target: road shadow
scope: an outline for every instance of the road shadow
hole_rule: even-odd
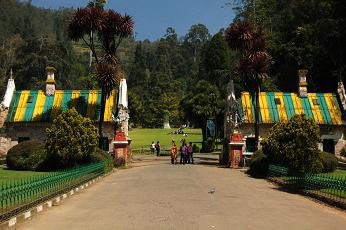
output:
[[[227,168],[226,166],[222,165],[219,163],[219,159],[214,157],[202,156],[197,156],[195,157],[194,158],[194,163],[197,165],[213,167],[223,168]]]

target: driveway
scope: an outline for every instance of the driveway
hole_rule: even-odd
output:
[[[196,159],[196,165],[169,165],[169,157],[138,157],[132,168],[121,170],[103,179],[96,184],[64,201],[61,205],[52,208],[35,216],[31,220],[18,224],[17,229],[33,230],[96,229],[206,229],[261,229],[265,230],[292,229],[325,229],[342,230],[346,229],[346,213],[316,203],[302,196],[281,191],[275,186],[264,180],[250,178],[240,170],[234,170],[217,167],[217,156],[204,156]]]

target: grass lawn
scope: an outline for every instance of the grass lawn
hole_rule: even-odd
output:
[[[33,176],[45,174],[48,174],[44,172],[40,172],[24,171],[20,171],[8,170],[1,168],[0,169],[0,183],[6,181],[6,180],[17,179]]]
[[[313,191],[317,193],[321,192],[330,194],[335,195],[339,197],[346,198],[346,188],[339,190],[341,189],[333,188],[317,188],[313,189],[309,192]],[[328,173],[320,174],[318,175],[334,176],[336,180],[337,179],[346,181],[346,170],[336,170],[336,171],[332,173]],[[288,180],[292,177],[281,177],[283,181],[284,180]],[[321,185],[323,186],[323,184],[321,181]]]
[[[153,140],[155,142],[160,141],[161,149],[170,148],[171,146],[171,141],[174,140],[176,141],[177,145],[179,145],[181,139],[185,138],[187,142],[202,142],[202,134],[201,129],[184,129],[183,132],[189,134],[185,137],[179,134],[171,134],[178,129],[133,129],[129,132],[129,136],[132,140],[131,146],[134,150],[143,148],[145,150],[149,150],[151,144]],[[202,144],[197,144],[200,146]]]
[[[335,172],[331,173],[329,173],[329,175],[338,176],[338,177],[346,179],[346,170],[336,170]]]
[[[336,195],[340,197],[346,198],[346,187],[343,191],[339,191],[339,190],[336,191],[332,189],[322,189],[322,191],[323,191],[330,194]],[[346,171],[344,170],[336,170],[336,171],[332,173],[328,173],[328,175],[337,176],[335,177],[339,178],[343,180],[346,180]]]

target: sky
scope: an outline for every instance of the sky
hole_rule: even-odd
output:
[[[232,21],[235,15],[231,7],[223,7],[228,0],[109,0],[105,8],[110,8],[115,10],[122,14],[126,13],[133,17],[135,24],[135,38],[138,40],[148,39],[152,41],[159,39],[164,36],[167,28],[169,27],[173,27],[179,36],[185,35],[193,24],[203,24],[207,26],[211,34],[215,34],[222,28],[226,28]],[[32,0],[32,4],[40,7],[57,9],[61,7],[72,7],[76,8],[85,6],[90,0]]]

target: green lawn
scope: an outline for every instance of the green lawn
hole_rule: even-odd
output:
[[[346,198],[346,190],[340,191],[336,191],[332,189],[323,189],[322,191],[326,192],[330,194],[336,195],[340,197]],[[341,179],[346,180],[346,171],[344,170],[338,170],[332,173],[327,173],[330,175],[335,176]]]
[[[180,140],[184,138],[186,139],[187,142],[202,142],[202,134],[201,129],[184,129],[184,133],[189,134],[185,137],[183,135],[175,134],[171,134],[178,129],[133,129],[129,132],[129,136],[132,140],[131,146],[134,150],[143,148],[149,150],[153,140],[155,143],[160,140],[161,148],[171,148],[171,140],[175,140],[179,146]]]
[[[310,193],[311,192],[315,192],[317,193],[321,192],[331,194],[340,197],[346,198],[346,189],[338,190],[340,189],[332,188],[327,188],[323,189],[314,188],[316,189],[311,189]],[[334,176],[336,180],[337,179],[346,180],[346,171],[344,170],[337,170],[336,172],[330,173],[318,174],[321,175],[330,176]],[[288,180],[293,178],[289,176],[288,176],[284,176],[280,178],[283,180]],[[321,183],[322,185],[324,184],[322,183]]]
[[[346,179],[346,170],[338,170],[332,173],[329,173],[329,175],[338,176],[338,177]]]
[[[48,174],[44,172],[40,172],[24,171],[20,171],[8,170],[1,168],[0,169],[0,183],[4,181],[12,179],[16,179],[28,177],[33,176],[45,174]]]

